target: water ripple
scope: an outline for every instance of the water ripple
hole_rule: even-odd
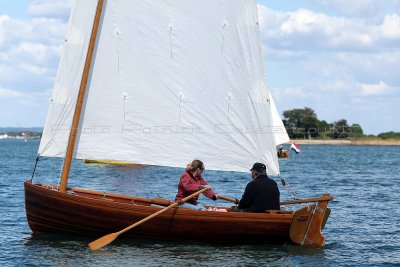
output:
[[[91,253],[86,246],[93,238],[59,235],[33,235],[27,225],[24,207],[23,181],[30,178],[38,145],[38,141],[8,140],[0,140],[0,198],[2,205],[0,235],[0,263],[4,266],[180,266],[188,265],[199,266],[391,266],[400,265],[400,211],[398,207],[400,196],[400,147],[336,146],[302,146],[302,153],[281,161],[281,173],[295,190],[299,197],[314,197],[324,193],[331,193],[335,198],[330,204],[332,212],[324,231],[327,245],[322,249],[310,248],[288,245],[243,245],[219,246],[193,242],[164,242],[158,241],[117,239],[110,247]],[[76,160],[71,171],[70,186],[79,187],[145,197],[161,197],[174,200],[178,180],[183,168],[161,168],[152,166],[136,168],[118,166],[88,165]],[[251,176],[247,173],[218,172],[206,171],[206,178],[216,192],[233,197],[239,198]],[[62,160],[43,158],[39,163],[34,181],[57,184]],[[289,199],[286,190],[280,186],[282,199]],[[201,199],[204,204],[214,204],[213,200]],[[218,199],[218,205],[230,205]]]

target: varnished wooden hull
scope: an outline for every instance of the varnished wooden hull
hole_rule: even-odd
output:
[[[103,235],[118,231],[160,210],[160,206],[150,206],[156,204],[164,207],[172,203],[162,199],[148,199],[131,197],[85,190],[73,189],[63,193],[56,190],[52,186],[36,185],[27,180],[25,184],[25,198],[27,219],[32,232],[69,233],[84,235],[90,235],[99,237]],[[123,236],[157,239],[178,240],[198,240],[210,242],[277,242],[282,243],[290,240],[292,220],[295,212],[285,211],[275,211],[271,213],[248,213],[226,212],[198,211],[182,208],[174,208],[127,232]]]

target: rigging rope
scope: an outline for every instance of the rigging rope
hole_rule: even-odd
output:
[[[288,193],[294,200],[299,199],[297,196],[297,195],[290,185],[289,184],[282,176],[278,175],[278,176],[280,179],[282,184],[287,191]]]
[[[30,181],[32,181],[36,170],[37,165],[39,161],[39,158],[40,154],[37,154],[36,160],[32,174]]]

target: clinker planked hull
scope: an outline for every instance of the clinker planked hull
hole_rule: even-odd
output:
[[[66,233],[72,233],[82,235],[100,236],[118,231],[158,211],[162,208],[172,203],[162,199],[150,199],[138,198],[79,189],[69,189],[66,194],[55,190],[53,186],[37,185],[27,181],[25,185],[25,200],[28,223],[33,232]],[[228,212],[196,211],[183,208],[174,208],[123,234],[127,237],[135,237],[155,239],[180,240],[197,240],[211,242],[275,242],[282,243],[290,240],[289,234],[294,212],[285,211],[269,213],[244,213]]]

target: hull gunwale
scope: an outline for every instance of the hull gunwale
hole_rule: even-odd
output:
[[[25,184],[25,196],[26,210],[28,222],[33,232],[70,233],[83,235],[98,236],[118,231],[135,222],[158,211],[160,207],[150,206],[153,204],[168,205],[168,200],[138,198],[141,204],[137,201],[129,202],[131,197],[113,194],[111,198],[102,199],[97,191],[81,190],[85,193],[75,193],[71,190],[64,193],[58,191],[53,187],[33,184],[28,180]],[[249,213],[196,211],[183,208],[174,208],[156,217],[142,225],[127,232],[124,236],[156,239],[179,240],[197,240],[206,241],[217,240],[223,242],[227,241],[260,242],[284,242],[290,240],[289,235],[293,212]]]

